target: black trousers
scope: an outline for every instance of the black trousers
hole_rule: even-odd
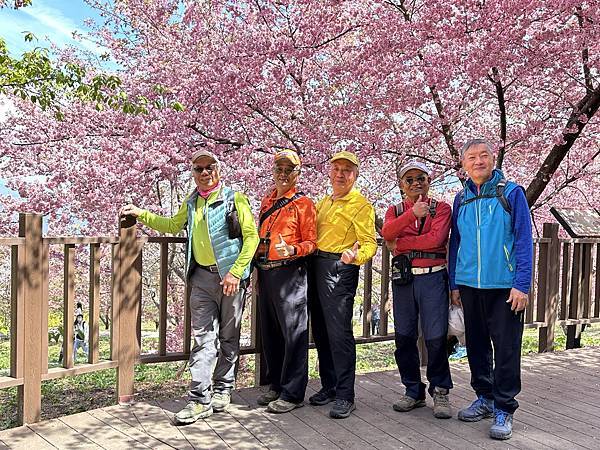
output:
[[[429,382],[428,394],[433,395],[434,388],[450,389],[453,387],[450,371],[446,346],[447,342],[449,297],[448,292],[448,273],[444,270],[428,274],[416,275],[411,283],[400,286],[393,284],[393,304],[396,350],[394,355],[401,377],[402,382],[406,388],[406,395],[418,400],[425,399],[425,385],[421,380],[420,363],[417,343],[419,318],[427,350],[428,359],[426,376]]]
[[[511,305],[506,303],[511,289],[479,289],[463,286],[459,287],[464,312],[467,355],[471,372],[471,385],[477,394],[494,401],[495,408],[512,414],[519,406],[515,397],[521,390],[520,367],[523,326],[523,312],[516,314],[510,309]]]
[[[263,351],[267,369],[267,377],[273,390],[280,393],[280,399],[296,403],[303,401],[308,380],[308,327],[307,304],[307,274],[305,261],[299,261],[290,265],[268,270],[258,269],[258,305]]]
[[[338,260],[329,259],[319,256],[314,256],[309,259],[309,289],[308,302],[313,335],[319,358],[319,370],[322,387],[338,398],[354,402],[354,391],[356,356],[356,351],[352,325],[353,306],[359,275],[359,266],[351,264],[347,265]]]

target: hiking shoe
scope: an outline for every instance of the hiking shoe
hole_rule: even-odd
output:
[[[177,423],[182,424],[190,424],[195,422],[199,419],[207,418],[213,414],[213,409],[211,405],[204,404],[194,401],[189,401],[186,406],[175,415],[175,419]]]
[[[449,399],[448,395],[449,391],[446,389],[436,387],[433,392],[433,414],[435,418],[442,419],[447,419],[452,417],[452,413]]]
[[[332,395],[330,391],[321,390],[315,394],[309,397],[309,403],[312,405],[318,406],[327,404],[335,400],[335,395]]]
[[[512,435],[513,416],[514,415],[498,409],[494,411],[494,422],[490,429],[489,433],[491,438],[501,440],[505,440],[510,439]]]
[[[260,395],[257,399],[257,404],[261,406],[266,406],[268,405],[272,402],[278,399],[280,395],[280,393],[270,389],[269,391]]]
[[[462,421],[471,422],[476,422],[494,415],[494,411],[493,400],[484,398],[483,396],[478,396],[477,400],[476,400],[468,407],[463,409],[458,412],[458,419]]]
[[[400,412],[407,412],[416,408],[423,407],[427,404],[424,399],[417,400],[407,395],[404,395],[400,397],[399,401],[393,404],[393,410]]]
[[[230,393],[226,392],[215,392],[212,396],[212,400],[211,405],[214,412],[220,412],[225,411],[231,402],[231,398]]]
[[[340,419],[349,417],[352,411],[353,411],[357,408],[354,403],[347,400],[341,399],[336,399],[332,408],[329,414],[331,418]]]
[[[270,402],[267,407],[267,411],[278,414],[285,413],[289,412],[297,408],[304,406],[304,402],[295,403],[286,401],[282,399],[277,399],[277,400]]]

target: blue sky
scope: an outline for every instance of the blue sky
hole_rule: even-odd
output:
[[[0,34],[5,40],[11,53],[15,56],[35,47],[49,47],[48,37],[55,44],[60,47],[70,44],[78,45],[84,49],[98,53],[103,53],[93,43],[85,40],[74,40],[72,36],[73,32],[85,35],[87,30],[84,21],[90,17],[98,22],[102,21],[99,14],[82,0],[33,0],[32,6],[18,9],[6,8],[0,10]],[[23,37],[23,31],[30,31],[39,39],[31,43],[25,43]]]

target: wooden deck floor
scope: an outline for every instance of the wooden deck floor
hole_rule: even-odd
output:
[[[505,442],[492,441],[487,436],[490,420],[469,424],[454,419],[440,420],[433,418],[430,407],[406,413],[396,413],[390,406],[402,390],[397,373],[393,371],[360,375],[356,379],[357,411],[347,420],[328,419],[328,406],[319,407],[305,406],[285,415],[271,415],[255,404],[260,391],[256,388],[239,390],[234,393],[234,403],[227,413],[221,413],[192,425],[178,427],[171,424],[172,415],[185,404],[183,399],[136,404],[129,406],[113,406],[0,432],[0,449],[9,448],[43,449],[48,448],[103,448],[107,449],[136,448],[220,449],[225,448],[247,449],[266,448],[294,449],[341,448],[345,450],[370,448],[387,449],[409,448],[420,449],[450,448],[455,449],[496,448],[535,449],[600,449],[600,347],[524,357],[523,363],[523,390],[518,397],[521,407],[516,414],[513,439]],[[455,387],[450,394],[455,409],[469,403],[474,398],[469,385],[469,372],[467,364],[452,364]],[[319,385],[313,379],[309,386],[308,397]]]

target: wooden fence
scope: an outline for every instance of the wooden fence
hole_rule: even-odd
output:
[[[167,352],[167,281],[169,244],[186,244],[182,237],[137,237],[134,218],[121,218],[118,236],[90,237],[43,237],[41,215],[21,214],[19,220],[19,238],[0,238],[0,246],[11,246],[11,318],[10,337],[11,351],[9,376],[0,377],[0,388],[17,387],[19,423],[32,423],[41,420],[41,382],[116,367],[118,402],[131,401],[134,391],[134,364],[186,360],[190,351],[191,321],[186,300],[184,310],[184,342],[180,352]],[[555,326],[565,324],[567,331],[567,348],[573,348],[582,324],[600,322],[600,239],[558,239],[558,224],[544,224],[543,237],[535,240],[535,273],[529,303],[525,315],[526,327],[539,329],[539,351],[553,351]],[[388,323],[391,299],[389,272],[390,253],[381,245],[377,257],[363,267],[363,298],[362,335],[356,337],[357,344],[394,339]],[[158,243],[160,248],[158,352],[150,354],[141,354],[142,249],[146,243]],[[62,367],[48,368],[48,307],[49,245],[62,246],[64,257],[63,354]],[[74,310],[75,274],[75,246],[89,246],[89,321],[90,330],[88,360],[86,364],[73,365],[73,339],[72,314]],[[111,286],[110,357],[102,362],[99,358],[100,288],[100,245],[111,245]],[[241,354],[256,354],[256,382],[261,380],[260,345],[255,301],[251,301],[251,319],[250,346],[242,347]],[[371,305],[374,294],[380,297],[381,313],[379,335],[371,336]]]

